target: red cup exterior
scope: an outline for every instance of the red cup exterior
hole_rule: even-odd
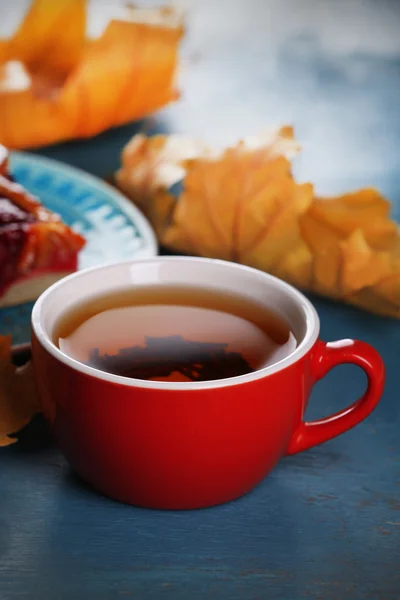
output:
[[[365,418],[377,404],[383,390],[384,368],[379,355],[368,345],[358,342],[330,347],[319,341],[303,356],[285,368],[250,381],[215,388],[171,390],[141,387],[106,381],[82,372],[63,362],[47,351],[33,333],[32,338],[33,361],[43,412],[51,423],[60,448],[73,469],[96,490],[119,501],[140,506],[162,509],[192,509],[220,504],[242,496],[263,480],[283,455],[298,452],[342,433]],[[366,371],[369,383],[365,396],[347,409],[316,423],[304,423],[303,417],[313,384],[334,366],[346,362],[356,363]]]

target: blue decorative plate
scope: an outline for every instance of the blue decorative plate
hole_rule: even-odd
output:
[[[64,222],[83,235],[87,239],[87,244],[80,254],[79,268],[93,267],[99,264],[133,258],[147,258],[157,254],[157,245],[155,236],[148,222],[138,209],[116,190],[100,180],[77,169],[53,160],[24,153],[11,153],[11,171],[16,180],[32,193],[38,196],[44,206],[59,214]],[[0,334],[12,334],[13,344],[29,343],[30,335],[30,316],[33,302],[0,310]]]

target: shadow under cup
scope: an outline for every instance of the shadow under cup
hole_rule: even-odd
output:
[[[248,492],[262,480],[284,454],[296,452],[340,434],[367,416],[379,400],[383,385],[383,365],[377,353],[366,344],[351,341],[347,346],[332,348],[318,340],[319,322],[314,308],[302,294],[280,280],[251,268],[216,260],[176,257],[160,257],[142,261],[128,262],[81,271],[62,280],[47,290],[36,303],[32,315],[32,356],[43,413],[50,422],[61,450],[74,470],[95,489],[119,501],[153,508],[186,509],[210,506],[231,500]],[[151,285],[197,286],[243,296],[264,305],[286,319],[298,341],[296,350],[281,361],[258,371],[228,379],[198,382],[167,382],[130,379],[97,370],[78,362],[61,352],[52,341],[54,327],[64,311],[89,299],[111,291],[116,292],[132,287]],[[368,374],[369,387],[364,397],[337,417],[309,424],[302,421],[313,383],[335,365],[344,362],[358,363]]]

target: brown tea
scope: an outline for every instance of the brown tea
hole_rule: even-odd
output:
[[[150,286],[106,294],[79,305],[62,317],[55,328],[54,341],[65,354],[96,369],[135,379],[161,381],[204,381],[239,376],[255,371],[281,360],[293,351],[297,344],[293,332],[283,319],[259,304],[242,296],[192,287]]]

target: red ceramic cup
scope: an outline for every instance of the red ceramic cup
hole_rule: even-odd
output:
[[[319,319],[311,303],[297,290],[270,275],[240,265],[207,259],[160,257],[148,260],[122,263],[78,272],[60,281],[47,290],[36,303],[32,315],[32,342],[33,360],[43,411],[52,424],[60,448],[74,470],[95,489],[119,501],[147,507],[170,509],[189,509],[210,506],[234,499],[248,492],[264,478],[283,455],[296,453],[322,443],[348,430],[367,417],[379,401],[384,386],[384,365],[378,353],[366,343],[350,340],[328,343],[319,340]],[[282,361],[250,374],[216,381],[181,383],[134,380],[102,372],[78,362],[62,353],[52,341],[53,327],[65,308],[107,291],[150,284],[193,285],[235,293],[239,292],[268,306],[288,320],[299,342],[297,349]],[[319,421],[305,422],[303,417],[313,385],[335,366],[344,363],[356,364],[364,370],[368,379],[368,388],[364,395],[348,408]]]

